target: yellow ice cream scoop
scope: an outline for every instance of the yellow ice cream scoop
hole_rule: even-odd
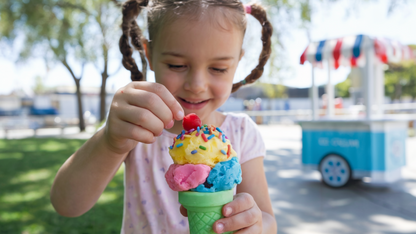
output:
[[[212,169],[218,162],[227,161],[238,154],[232,149],[229,139],[223,134],[222,130],[211,125],[209,126],[205,125],[188,131],[183,130],[181,134],[174,138],[174,143],[170,148],[169,152],[175,164],[204,164],[210,166]]]

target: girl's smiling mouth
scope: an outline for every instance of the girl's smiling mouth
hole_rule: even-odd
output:
[[[179,97],[178,98],[178,99],[180,103],[184,108],[188,109],[192,109],[197,110],[202,108],[207,104],[210,99],[203,100],[197,99],[186,99]]]

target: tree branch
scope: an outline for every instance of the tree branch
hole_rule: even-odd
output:
[[[83,6],[75,4],[68,2],[63,1],[61,2],[57,2],[56,5],[57,6],[61,8],[64,8],[77,9],[88,14],[90,14],[87,9],[86,10]]]
[[[82,76],[79,78],[76,77],[73,71],[69,65],[66,60],[66,58],[65,58],[61,60],[62,63],[67,69],[69,71],[75,82],[78,80],[79,80],[83,77]],[[82,73],[84,69],[84,63],[82,66]]]
[[[121,7],[122,6],[122,2],[120,2],[116,0],[111,0],[111,2],[113,2],[116,6]]]

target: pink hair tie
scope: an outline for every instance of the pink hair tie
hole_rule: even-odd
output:
[[[251,5],[245,5],[245,10],[247,14],[251,14]]]

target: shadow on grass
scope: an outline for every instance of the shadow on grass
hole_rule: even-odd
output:
[[[49,193],[55,175],[65,160],[83,144],[86,140],[43,138],[29,138],[18,140],[0,140],[0,234],[22,233],[29,234],[42,233],[79,234],[102,233],[119,233],[121,228],[123,205],[123,172],[121,168],[104,192],[95,206],[89,211],[80,217],[74,218],[63,217],[55,212],[50,202]]]

